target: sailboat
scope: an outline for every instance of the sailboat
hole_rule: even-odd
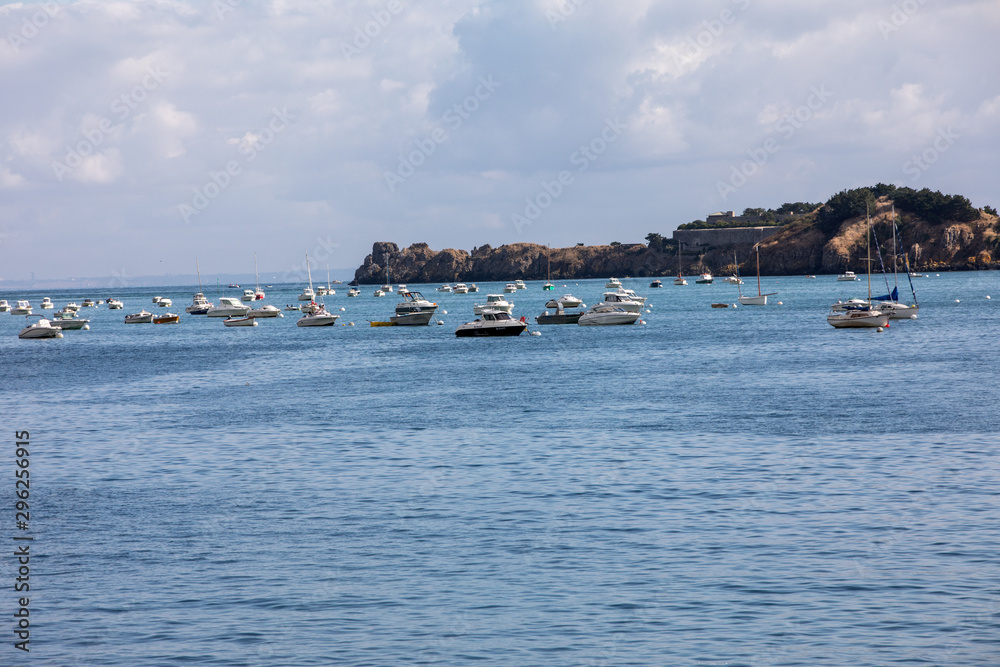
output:
[[[871,225],[870,216],[867,216],[867,232],[866,236],[867,248],[868,298],[867,302],[859,302],[855,304],[835,304],[839,308],[833,309],[827,317],[828,324],[836,328],[879,328],[888,325],[889,315],[873,308],[871,304]]]
[[[312,287],[311,272],[308,257],[308,253],[306,253],[307,270],[309,279],[309,284],[308,288],[304,288],[298,297],[298,301],[313,301],[316,295]]]
[[[393,292],[393,289],[389,279],[389,263],[388,256],[387,252],[384,256],[386,267],[386,284],[380,288],[383,293],[389,293]]]
[[[892,211],[893,225],[893,263],[894,285],[893,289],[889,294],[879,297],[873,297],[873,301],[879,302],[875,306],[883,312],[888,314],[890,319],[913,319],[919,311],[919,305],[916,299],[915,292],[909,270],[908,261],[906,261],[907,274],[913,297],[913,305],[907,305],[898,301],[898,266],[896,218],[893,205]]]
[[[198,275],[199,287],[199,292],[194,295],[192,304],[186,308],[186,312],[190,314],[197,315],[207,314],[214,304],[208,301],[204,295],[200,274],[200,267],[196,257],[196,270]]]
[[[685,286],[689,283],[683,278],[681,271],[681,248],[679,240],[677,253],[678,257],[678,271],[677,278],[673,282],[674,285],[679,286]]]
[[[254,253],[255,271],[255,285],[254,300],[261,300],[265,298],[265,294],[260,288],[259,283],[259,279],[256,253]]]
[[[743,305],[767,305],[767,296],[771,296],[778,293],[773,293],[763,294],[761,290],[759,260],[759,243],[754,246],[756,253],[756,265],[757,277],[758,295],[754,296],[744,296],[740,287],[740,283],[737,283],[740,294],[738,298],[739,303]]]
[[[543,286],[543,290],[554,290],[554,284],[551,283],[551,263],[550,250],[547,245],[547,282]]]

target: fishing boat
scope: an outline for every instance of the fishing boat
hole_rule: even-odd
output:
[[[742,291],[738,284],[739,293],[738,302],[743,305],[767,305],[767,297],[777,294],[777,292],[773,293],[763,294],[761,290],[759,259],[759,242],[754,247],[756,254],[756,265],[757,277],[758,295],[754,296],[750,295],[746,296],[742,295]]]
[[[152,323],[153,319],[153,314],[147,311],[143,310],[138,313],[126,315],[123,321],[127,324],[146,323]]]
[[[232,327],[259,326],[255,318],[246,314],[246,316],[232,316],[223,320],[223,324],[227,327]]]
[[[704,273],[694,282],[697,284],[712,284],[714,281],[714,276],[710,273]]]
[[[390,322],[397,325],[428,325],[437,309],[437,304],[426,300],[420,292],[403,291],[399,294],[404,298],[395,308],[395,313],[390,318]]]
[[[445,284],[438,287],[436,291],[445,293],[449,293],[453,292],[453,288],[448,284]]]
[[[837,276],[837,281],[857,281],[858,279],[857,275],[852,271],[847,270],[844,273]]]
[[[49,297],[45,297],[41,300],[40,307],[42,309],[50,309],[54,308],[54,304]]]
[[[605,287],[611,289],[615,289],[622,286],[620,280],[614,277],[612,277],[606,282]]]
[[[0,312],[7,312],[11,309],[9,304],[7,300],[0,300]]]
[[[514,284],[517,289],[526,289],[526,285],[524,281],[520,279],[516,279]]]
[[[32,308],[28,300],[17,300],[15,307],[10,310],[12,315],[28,315],[32,314]]]
[[[468,294],[468,286],[464,283],[457,283],[453,289],[453,294]]]
[[[516,293],[518,288],[514,283],[507,283],[502,291],[505,293]]]
[[[828,323],[835,328],[878,328],[885,327],[888,323],[889,315],[872,307],[871,288],[871,226],[870,217],[868,217],[866,238],[867,242],[868,254],[867,262],[868,268],[868,298],[866,303],[848,306],[841,310],[831,310],[827,317]]]

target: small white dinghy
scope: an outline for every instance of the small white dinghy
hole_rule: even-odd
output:
[[[228,327],[253,326],[259,326],[254,316],[247,315],[241,317],[231,316],[223,320],[223,324]]]

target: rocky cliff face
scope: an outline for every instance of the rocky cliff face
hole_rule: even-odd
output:
[[[668,276],[677,274],[678,260],[674,250],[660,251],[641,244],[610,246],[582,246],[549,249],[539,244],[517,243],[493,248],[487,244],[469,251],[451,249],[433,251],[423,242],[401,250],[394,242],[376,242],[354,277],[359,284],[384,284],[387,261],[392,283],[440,283],[545,279],[550,260],[552,281],[587,278]],[[764,275],[837,274],[849,269],[861,274],[866,271],[866,218],[849,218],[832,234],[826,234],[817,227],[813,214],[783,227],[760,244],[760,269]],[[985,213],[972,222],[933,225],[914,215],[897,210],[898,254],[907,253],[912,267],[927,270],[1000,269],[1000,240],[997,217]],[[706,249],[703,254],[681,257],[685,276],[709,272],[720,276],[735,273],[734,254],[743,275],[755,272],[752,243]],[[891,201],[882,198],[872,216],[873,230],[887,268],[891,266],[892,244]],[[872,257],[878,256],[873,244]]]

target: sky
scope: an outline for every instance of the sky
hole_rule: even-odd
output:
[[[1000,6],[996,0],[814,0],[722,0],[700,3],[627,0],[529,0],[213,1],[138,0],[0,4],[0,280],[192,273],[197,259],[204,273],[252,273],[255,252],[263,274],[296,271],[309,253],[313,267],[356,268],[377,241],[459,248],[527,241],[555,246],[634,242],[712,213],[798,201],[821,202],[839,190],[882,182],[967,195],[975,206],[1000,206],[997,184],[1000,128]]]

